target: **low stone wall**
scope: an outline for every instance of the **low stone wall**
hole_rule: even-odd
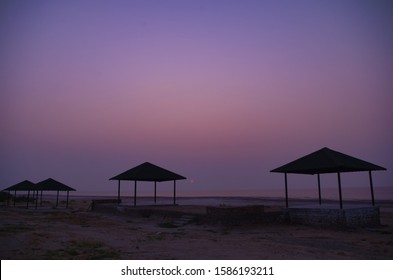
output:
[[[263,220],[262,218],[264,214],[264,205],[257,205],[255,206],[241,206],[231,207],[227,206],[221,207],[207,207],[206,221],[212,223],[221,223],[227,225],[238,225],[254,223],[259,223]]]
[[[362,207],[360,208],[338,209],[310,208],[291,208],[287,209],[287,214],[290,223],[299,224],[313,225],[328,226],[348,226],[352,227],[361,226],[375,226],[380,224],[380,220],[379,207]]]
[[[172,205],[138,205],[140,206],[125,205],[114,203],[103,203],[99,204],[96,204],[93,210],[97,212],[108,213],[119,215],[125,215],[129,217],[142,217],[147,218],[152,216],[156,216],[166,218],[175,219],[180,217],[184,215],[192,215],[197,222],[202,221],[205,216],[206,216],[205,207],[201,210],[195,212],[191,209],[189,212],[187,206],[180,206],[180,207]]]
[[[121,200],[119,199],[95,199],[97,200],[92,200],[91,204],[89,208],[91,208],[88,210],[92,210],[92,211],[96,209],[98,205],[109,204],[113,205],[121,203]]]
[[[375,226],[380,225],[380,211],[379,207],[369,207],[365,208],[360,208],[350,209],[350,211],[345,211],[345,220],[347,225],[355,226],[359,225],[360,226]]]

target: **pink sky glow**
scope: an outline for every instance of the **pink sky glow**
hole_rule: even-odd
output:
[[[283,176],[268,171],[325,146],[385,167],[389,171],[375,172],[374,181],[378,198],[378,187],[393,187],[393,124],[393,4],[389,1],[105,1],[3,1],[0,5],[0,184],[4,188],[26,179],[37,181],[52,177],[77,189],[80,194],[116,194],[116,184],[109,178],[141,163],[148,161],[188,177],[187,181],[179,182],[179,195],[254,195],[263,196],[273,189],[283,190]],[[348,187],[368,187],[368,175],[345,174],[343,180]],[[302,187],[315,187],[315,178],[293,176],[291,193]],[[325,184],[334,188],[337,181],[328,179]],[[140,190],[142,194],[151,195],[148,190]],[[171,194],[165,187],[161,194]]]

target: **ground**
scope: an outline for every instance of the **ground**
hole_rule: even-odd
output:
[[[278,260],[287,259],[393,259],[393,205],[381,206],[381,220],[382,226],[370,228],[327,228],[277,223],[255,225],[225,226],[220,224],[192,223],[179,227],[171,227],[172,218],[165,215],[132,215],[128,213],[100,211],[86,211],[87,206],[80,206],[67,209],[30,209],[7,207],[0,207],[0,259],[137,259],[141,260],[158,259],[270,259]]]

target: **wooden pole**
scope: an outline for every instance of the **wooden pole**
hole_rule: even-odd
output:
[[[318,185],[319,199],[319,204],[320,206],[322,202],[321,197],[321,192],[320,179],[320,175],[318,172],[317,176],[318,180]]]
[[[35,197],[36,195],[35,205],[36,210],[38,206],[39,193],[38,189],[35,193],[36,194]]]
[[[286,203],[286,208],[288,208],[288,192],[287,177],[287,173],[283,173],[285,174],[285,189]]]
[[[67,191],[67,197],[66,204],[66,208],[68,208],[69,200],[69,191]]]
[[[342,195],[341,184],[341,179],[340,172],[336,173],[338,174],[338,179],[339,193],[340,205],[340,209],[343,209]]]
[[[56,205],[56,209],[58,207],[59,195],[59,191],[57,191],[57,196]]]
[[[120,180],[118,180],[118,204],[120,204]]]
[[[154,202],[156,205],[156,181],[154,181]]]
[[[10,198],[11,194],[10,196],[10,189],[8,192],[7,205],[8,206],[9,206]]]
[[[370,186],[372,201],[372,205],[375,206],[374,193],[373,187],[372,174],[370,169],[369,171],[369,176]]]
[[[30,192],[30,190],[28,190],[27,201],[27,209],[29,206]]]
[[[42,205],[43,189],[42,191],[41,189],[40,200],[40,205]]]
[[[16,190],[14,190],[14,208],[16,205]]]
[[[176,180],[174,180],[174,205],[176,205]]]
[[[136,206],[136,199],[137,185],[137,181],[134,181],[134,206]]]

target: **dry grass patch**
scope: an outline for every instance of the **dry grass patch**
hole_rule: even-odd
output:
[[[107,246],[101,241],[87,240],[72,240],[67,243],[65,247],[60,249],[47,251],[43,258],[48,259],[82,259],[86,260],[90,259],[94,260],[107,259],[120,259],[120,254],[119,250],[116,250]]]

